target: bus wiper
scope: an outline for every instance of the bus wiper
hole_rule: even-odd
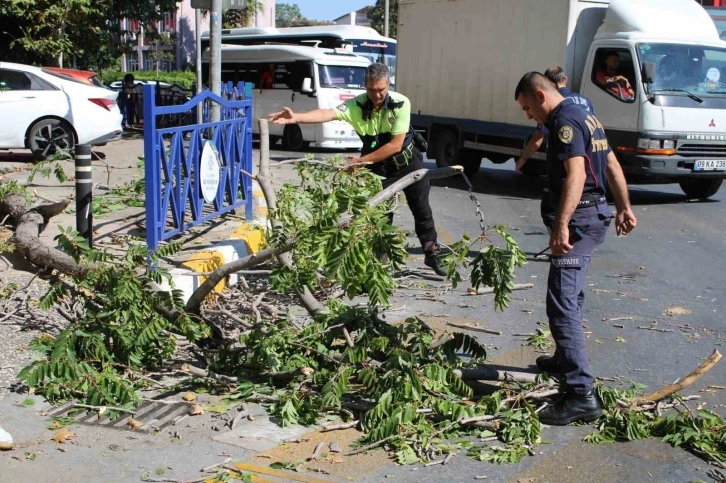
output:
[[[652,93],[665,92],[680,92],[684,93],[690,98],[699,103],[704,103],[703,99],[697,96],[689,91],[683,89],[675,88],[670,88],[666,89],[658,89],[654,91],[650,92]]]

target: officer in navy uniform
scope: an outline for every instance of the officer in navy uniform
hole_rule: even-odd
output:
[[[594,251],[603,241],[613,217],[605,197],[608,185],[613,195],[617,211],[615,224],[617,235],[625,235],[635,228],[637,221],[630,207],[627,185],[618,161],[609,146],[602,126],[596,118],[574,102],[566,101],[552,82],[540,73],[530,72],[521,79],[515,90],[515,99],[530,119],[534,119],[545,125],[549,133],[547,159],[547,181],[553,205],[557,208],[550,238],[552,254],[549,273],[546,306],[551,332],[556,344],[555,356],[538,358],[537,365],[544,371],[561,375],[565,397],[540,413],[539,418],[544,424],[563,425],[582,420],[593,420],[602,414],[601,406],[593,392],[594,379],[588,365],[586,345],[582,324],[582,314],[587,270]]]
[[[571,90],[567,86],[569,80],[561,67],[557,66],[552,66],[545,71],[544,75],[556,85],[559,93],[566,99],[579,105],[591,114],[595,114],[594,108],[589,98],[581,95]],[[525,165],[533,154],[539,150],[543,142],[549,135],[547,128],[542,123],[538,123],[535,131],[528,140],[522,154],[515,164],[515,170],[521,173]],[[551,231],[556,211],[551,202],[548,189],[546,186],[543,191],[543,196],[541,204],[541,214],[545,225],[549,231]]]
[[[365,77],[366,92],[341,104],[334,109],[319,109],[297,113],[286,107],[282,111],[269,114],[268,119],[277,124],[313,124],[337,120],[348,122],[356,131],[363,143],[361,157],[350,157],[349,164],[351,168],[366,167],[384,178],[382,184],[384,189],[403,177],[424,167],[422,152],[426,149],[424,140],[410,125],[411,105],[409,99],[400,93],[389,91],[390,84],[389,71],[385,64],[375,63],[367,67]],[[438,256],[440,252],[432,210],[429,203],[430,184],[428,178],[424,178],[403,190],[414,219],[416,232],[424,253],[424,264],[441,276],[446,276]],[[394,217],[390,214],[391,223]]]

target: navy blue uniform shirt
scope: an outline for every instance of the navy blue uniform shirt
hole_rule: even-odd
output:
[[[566,99],[557,106],[550,114],[546,126],[549,132],[547,159],[548,185],[554,207],[558,206],[567,172],[564,165],[564,161],[570,158],[581,156],[584,160],[587,177],[583,191],[583,195],[594,194],[604,196],[606,192],[606,178],[607,156],[611,151],[603,127],[593,114],[589,113],[579,105]]]
[[[589,98],[581,95],[573,91],[566,87],[561,87],[563,88],[558,88],[559,93],[567,100],[568,99],[575,104],[579,105],[591,114],[595,115],[594,109]],[[541,131],[546,137],[549,134],[546,127],[542,124],[538,124],[537,129]]]

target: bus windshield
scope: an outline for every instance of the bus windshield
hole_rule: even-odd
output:
[[[320,88],[365,89],[365,74],[366,70],[364,67],[348,66],[318,65],[319,74]]]
[[[671,91],[672,92],[683,91],[695,93],[699,96],[720,96],[726,94],[726,49],[702,46],[681,44],[648,43],[637,45],[641,64],[647,62],[656,63],[656,73],[654,82],[648,86],[649,92]]]
[[[396,43],[383,40],[359,39],[349,39],[345,41],[350,42],[353,46],[353,52],[358,55],[365,56],[375,63],[383,63],[389,67],[392,87],[395,85],[396,61],[396,53],[397,47]]]

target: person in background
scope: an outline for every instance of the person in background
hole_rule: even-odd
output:
[[[129,73],[124,76],[121,95],[122,97],[122,113],[123,115],[122,124],[124,128],[129,128],[135,123],[136,117],[135,95],[132,91],[135,85],[135,77]]]
[[[609,89],[613,94],[626,100],[630,100],[634,99],[634,91],[629,80],[625,76],[620,73],[620,68],[621,62],[618,52],[610,52],[607,56],[605,60],[606,65],[605,69],[597,73],[596,78],[597,82],[604,88]]]

